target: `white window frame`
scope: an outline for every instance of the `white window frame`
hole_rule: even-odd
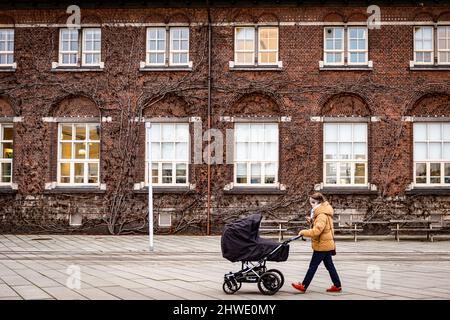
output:
[[[371,66],[371,62],[369,59],[369,45],[368,41],[369,35],[369,31],[367,27],[363,26],[355,25],[349,26],[325,26],[323,30],[323,66]],[[327,49],[326,39],[327,29],[342,29],[343,35],[341,44],[343,48],[340,50],[332,49]],[[358,49],[354,50],[350,50],[350,29],[365,29],[365,50]],[[356,63],[350,61],[350,54],[351,52],[361,53],[365,53],[365,61]],[[337,62],[327,62],[327,53],[341,53],[341,61]]]
[[[168,33],[166,27],[148,27],[146,30],[146,65],[153,66],[162,66],[166,65],[167,55],[167,40],[168,36],[167,35]],[[153,40],[156,40],[156,48],[158,45],[158,41],[163,40],[164,40],[164,49],[162,50],[150,50],[149,46],[149,42],[150,40],[149,35],[151,30],[156,30],[156,38]],[[153,54],[161,54],[161,52],[164,56],[164,58],[162,63],[151,63],[150,60],[150,55]],[[164,33],[164,38],[162,39],[158,38],[158,31],[163,29]]]
[[[67,28],[61,28],[59,32],[59,59],[58,64],[62,66],[78,66],[79,64],[80,52],[80,41],[79,30],[75,29],[74,30]],[[71,32],[75,31],[76,33],[77,49],[75,50],[68,50],[64,51],[63,48],[63,32],[66,31],[71,31]],[[63,55],[66,54],[76,54],[77,59],[77,63],[64,63],[63,60]],[[69,42],[70,43],[73,41],[72,37],[71,35]]]
[[[85,66],[100,66],[101,64],[102,59],[101,52],[101,47],[102,39],[101,28],[83,28],[82,31],[82,65]],[[100,35],[100,49],[98,50],[86,50],[86,32],[88,32],[89,31],[98,31]],[[99,62],[97,63],[86,63],[86,54],[99,54]],[[91,41],[94,42],[96,41]]]
[[[414,58],[414,65],[433,65],[435,57],[434,59],[435,54],[434,53],[435,41],[434,39],[435,35],[435,31],[433,26],[430,26],[426,25],[424,26],[414,26],[413,31],[413,38]],[[417,51],[416,46],[416,29],[420,29],[418,28],[430,28],[432,33],[431,36],[431,42],[432,40],[431,46],[432,50],[423,50]],[[417,53],[420,52],[425,53],[430,51],[431,55],[431,61],[429,62],[418,62],[417,59]],[[423,39],[422,37],[422,41],[423,43]]]
[[[275,66],[279,67],[281,65],[279,59],[279,27],[267,25],[268,26],[236,26],[234,29],[234,61],[233,66]],[[276,50],[272,49],[261,49],[260,42],[260,32],[265,29],[276,29],[277,39],[277,46]],[[253,50],[238,50],[238,45],[237,30],[239,29],[247,29],[252,30],[253,34]],[[260,53],[269,53],[274,51],[276,54],[276,61],[272,63],[273,62],[262,63],[260,57]],[[252,62],[239,62],[237,57],[239,53],[252,53]]]
[[[56,184],[60,186],[74,187],[85,186],[100,186],[101,169],[100,166],[101,140],[101,123],[58,123],[58,139],[57,166],[57,180]],[[98,143],[99,145],[99,159],[88,159],[87,157],[89,153],[88,149],[86,149],[86,159],[78,159],[74,158],[75,150],[74,144],[77,142],[87,143],[86,144],[88,147],[89,142]],[[90,183],[86,182],[80,183],[74,183],[75,175],[75,163],[84,163],[83,173],[84,175],[83,180],[87,182],[89,177],[88,172],[88,163],[96,163],[98,167],[97,183]],[[61,163],[70,163],[70,183],[61,183]],[[76,125],[84,125],[86,128],[86,132],[87,140],[78,140],[74,139],[75,129],[74,129]],[[61,142],[72,143],[71,150],[72,154],[70,159],[62,159],[61,155],[62,151]],[[89,136],[89,130],[87,129],[89,125],[98,125],[100,128],[99,140],[91,140]],[[62,140],[62,126],[68,126],[72,126],[72,140]]]
[[[271,122],[239,122],[234,125],[276,125],[277,127],[277,141],[276,139],[277,160],[251,160],[253,159],[239,160],[237,158],[237,140],[238,138],[235,129],[233,148],[234,146],[234,165],[233,182],[236,186],[257,187],[273,187],[278,185],[279,181],[278,177],[279,173],[279,124]],[[251,183],[251,164],[261,164],[261,183]],[[275,174],[273,183],[265,183],[265,165],[271,163],[275,164]],[[242,163],[246,163],[247,183],[238,183],[237,178],[237,166]],[[249,139],[247,143],[253,142],[254,143],[268,143],[265,139],[258,141],[251,141],[250,137],[251,129],[249,129]]]
[[[336,27],[336,26],[332,27],[326,26],[328,27],[324,27],[323,39],[324,51],[324,58],[323,56],[324,65],[332,66],[335,65],[344,65],[345,63],[345,39],[346,29],[344,26],[340,26]],[[342,36],[343,34],[342,41],[342,49],[340,50],[332,49],[334,50],[328,49],[326,49],[326,39],[327,41],[326,34],[328,29],[332,29],[333,30],[338,29],[342,29]],[[328,53],[341,53],[341,61],[339,62],[332,62],[334,63],[327,62],[326,55]],[[333,37],[332,39],[337,39]]]
[[[88,28],[74,29],[64,28],[60,28],[59,35],[59,41],[58,66],[69,67],[78,67],[82,66],[89,67],[99,67],[103,68],[102,56],[101,49],[102,36],[102,32],[100,27],[86,27]],[[85,52],[85,30],[98,30],[100,33],[100,51],[92,50]],[[62,33],[65,31],[75,31],[77,34],[77,50],[73,50],[63,51],[62,40]],[[100,54],[100,59],[99,63],[93,63],[85,64],[85,53],[91,54],[90,53]],[[63,63],[63,54],[76,54],[77,59],[77,63]]]
[[[190,38],[190,31],[189,27],[172,27],[168,29],[170,34],[169,39],[170,42],[169,47],[170,52],[169,54],[170,56],[169,61],[169,65],[176,66],[188,66],[189,64],[189,56],[190,44],[189,46]],[[172,32],[181,29],[187,29],[187,37],[186,39],[182,38],[178,39],[178,41],[183,40],[187,40],[188,46],[186,50],[178,49],[180,50],[174,50],[173,47],[173,36]],[[173,60],[173,54],[176,53],[186,53],[187,55],[186,63],[174,63]]]
[[[0,51],[0,55],[6,55],[4,56],[12,55],[12,62],[10,63],[6,63],[0,64],[0,66],[7,67],[11,67],[15,66],[14,59],[14,49],[15,35],[15,31],[14,29],[6,28],[0,28],[0,31],[5,32],[6,32],[7,35],[7,39],[5,40],[0,40],[0,41],[5,42],[5,49],[7,49],[7,43],[11,41],[12,41],[12,50],[8,50]],[[12,35],[12,39],[10,39],[11,33]]]
[[[255,44],[256,38],[256,29],[255,27],[247,26],[239,26],[234,28],[234,40],[235,38],[234,45],[234,57],[235,65],[255,65],[256,47],[256,42]],[[237,34],[237,30],[240,29],[251,29],[253,32],[253,50],[237,50],[237,41],[238,43]],[[238,62],[237,55],[239,53],[252,53],[252,62],[250,63],[246,63]]]
[[[446,25],[442,26],[438,26],[437,29],[438,29],[436,33],[437,41],[437,50],[438,64],[445,65],[449,65],[450,63],[450,59],[449,57],[449,61],[443,62],[441,61],[439,52],[440,53],[442,52],[446,52],[449,56],[450,54],[450,25]],[[446,39],[447,44],[448,48],[446,49],[442,49],[440,48],[440,44],[439,29],[441,29],[442,27],[445,31],[445,35],[447,35],[443,38]]]
[[[324,124],[323,133],[323,182],[324,186],[333,187],[365,187],[369,185],[368,176],[368,167],[369,163],[368,158],[369,158],[368,151],[369,130],[367,122],[329,122]],[[348,143],[351,141],[340,141],[339,135],[340,129],[339,130],[340,125],[352,125],[351,151],[353,157],[354,151],[354,143],[363,143],[358,141],[355,142],[354,131],[354,125],[361,125],[366,124],[366,132],[365,151],[366,159],[357,159],[353,158],[349,159],[326,159],[326,143],[337,143],[337,158],[340,154],[339,149],[341,143]],[[350,174],[350,184],[341,184],[340,181],[341,176],[340,173],[340,163],[351,163]],[[355,184],[355,164],[364,162],[365,166],[365,182],[360,184]],[[329,141],[325,141],[325,125],[337,125],[338,135],[335,141],[331,142]],[[329,163],[336,163],[336,184],[327,183],[326,165]]]
[[[450,164],[450,159],[444,159],[444,158],[432,160],[428,158],[429,148],[429,143],[441,143],[441,154],[443,154],[444,147],[444,143],[450,144],[450,139],[445,141],[443,134],[444,123],[445,124],[449,125],[450,123],[444,122],[415,122],[413,126],[413,186],[418,187],[450,187],[450,183],[445,183],[445,164]],[[441,128],[441,140],[430,140],[428,136],[428,124],[440,124]],[[416,142],[421,143],[427,143],[427,158],[423,160],[417,160],[415,157],[415,152]],[[426,183],[417,183],[416,181],[417,175],[416,168],[417,164],[426,164]],[[431,164],[440,164],[440,170],[441,174],[440,177],[441,183],[431,183]],[[414,133],[416,129],[415,127],[417,124],[426,125],[427,139],[425,140],[416,140]]]
[[[257,28],[258,32],[257,42],[258,46],[257,47],[258,61],[258,65],[277,65],[279,60],[279,28],[274,26],[262,26],[264,27],[259,27]],[[276,40],[277,46],[275,50],[271,49],[261,49],[260,44],[260,34],[263,29],[276,29],[277,40],[276,38]],[[271,63],[271,62],[266,63],[262,63],[260,58],[260,54],[263,53],[272,53],[270,52],[274,52],[276,53],[276,57],[275,62]]]
[[[153,156],[151,162],[153,167],[156,164],[158,167],[158,182],[152,182],[153,186],[169,187],[180,186],[189,186],[189,177],[191,146],[190,128],[189,123],[185,122],[152,122],[152,128],[154,128],[154,125],[160,125],[160,140],[152,142],[155,143],[159,143],[160,151],[160,155],[162,155],[162,142],[170,142],[174,144],[180,142],[187,143],[187,158],[183,161],[179,159],[153,159]],[[173,141],[162,141],[162,127],[165,125],[184,125],[188,126],[188,134],[187,141],[176,141],[176,135]],[[145,185],[148,186],[149,184],[149,176],[152,171],[149,167],[150,163],[148,157],[148,149],[149,139],[148,141],[149,134],[148,130],[152,129],[146,127],[145,136]],[[162,169],[162,165],[169,163],[172,165],[172,183],[163,183]],[[183,183],[176,183],[176,166],[179,164],[184,164],[186,167],[186,181]],[[174,148],[174,155],[175,153],[175,146]]]
[[[347,35],[347,61],[348,65],[368,65],[368,28],[363,26],[349,26],[346,30],[345,34]],[[351,50],[350,47],[350,39],[351,41],[350,34],[350,30],[353,29],[364,29],[365,31],[365,50],[357,49]],[[351,53],[365,53],[365,61],[363,62],[351,62],[351,58],[350,60]],[[361,38],[355,38],[358,40]]]
[[[12,123],[0,123],[0,150],[1,154],[0,161],[0,186],[11,186],[13,182],[13,158],[7,158],[3,158],[3,143],[11,143],[13,147],[13,156],[14,158],[14,138],[13,136],[13,140],[4,140],[3,132],[5,127],[13,129],[13,133],[14,135],[14,127]],[[2,182],[2,165],[6,163],[10,163],[11,165],[11,175],[10,182]]]

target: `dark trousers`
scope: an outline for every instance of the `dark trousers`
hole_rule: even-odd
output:
[[[341,287],[341,283],[337,272],[333,263],[332,258],[331,251],[327,251],[323,252],[319,251],[314,251],[310,263],[309,268],[302,283],[306,289],[310,284],[320,263],[323,261],[325,266],[329,273],[333,283],[337,287]]]

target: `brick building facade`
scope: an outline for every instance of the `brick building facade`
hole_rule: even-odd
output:
[[[285,2],[281,5],[240,6],[230,3],[208,7],[195,2],[183,5],[97,6],[81,3],[81,29],[67,29],[66,6],[42,8],[29,6],[3,7],[0,11],[0,89],[1,157],[0,212],[2,231],[89,232],[145,232],[147,211],[146,122],[152,123],[154,201],[157,232],[218,232],[223,223],[249,212],[260,211],[269,217],[296,219],[305,213],[307,196],[312,190],[320,190],[329,197],[337,211],[359,213],[367,219],[388,219],[396,216],[450,214],[450,2],[432,1],[421,4],[380,2],[382,28],[369,28],[366,2],[304,4]],[[222,149],[223,164],[197,163],[199,146],[195,131],[200,127],[203,135],[209,127],[217,130],[211,133],[217,143],[222,138],[227,147]]]

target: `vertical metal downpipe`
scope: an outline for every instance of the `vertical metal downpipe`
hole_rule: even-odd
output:
[[[209,0],[207,0],[208,28],[208,77],[207,81],[208,91],[208,116],[207,114],[208,119],[207,123],[208,129],[208,159],[207,180],[208,178],[207,187],[208,191],[207,192],[207,235],[211,234],[210,226],[211,224],[211,156],[210,152],[211,152],[210,142],[211,136],[210,132],[211,126],[211,41],[212,37],[211,22],[210,7]]]

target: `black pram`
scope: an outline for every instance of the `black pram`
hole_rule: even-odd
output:
[[[260,292],[267,295],[273,295],[284,285],[284,276],[279,270],[273,269],[267,270],[266,261],[275,261],[277,262],[286,261],[289,255],[289,242],[300,238],[300,236],[295,237],[280,243],[259,237],[259,230],[262,214],[254,214],[245,218],[238,220],[231,224],[226,225],[221,240],[222,256],[232,262],[242,261],[242,270],[235,273],[231,272],[224,276],[223,290],[228,294],[232,294],[239,290],[243,282],[257,283]]]

